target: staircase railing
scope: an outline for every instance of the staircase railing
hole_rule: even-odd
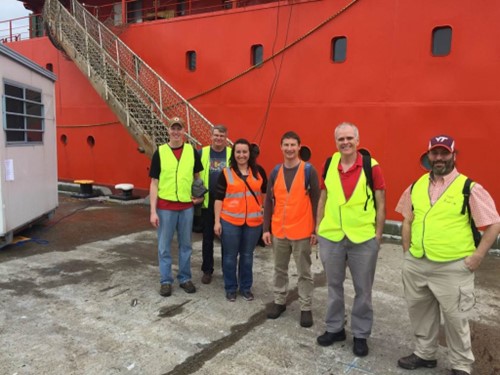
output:
[[[148,156],[152,155],[157,146],[168,141],[167,125],[170,118],[177,116],[185,120],[187,137],[190,142],[197,145],[209,144],[211,140],[211,130],[214,126],[161,77],[104,25],[75,0],[71,0],[71,13],[57,0],[46,0],[43,13],[47,33],[54,44],[68,55],[88,78],[93,86],[110,107]]]

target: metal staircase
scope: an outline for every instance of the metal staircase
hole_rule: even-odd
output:
[[[119,38],[75,0],[71,0],[71,13],[57,0],[45,0],[43,16],[49,38],[72,59],[100,95],[105,100],[124,126],[148,156],[151,157],[157,146],[168,141],[167,125],[170,118],[177,116],[185,120],[187,137],[192,144],[199,145],[209,144],[212,124],[181,96],[162,78],[124,44]]]

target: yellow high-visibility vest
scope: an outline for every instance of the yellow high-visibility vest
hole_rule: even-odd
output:
[[[168,144],[160,145],[159,152],[161,168],[158,186],[158,196],[162,199],[177,202],[191,202],[191,192],[194,175],[193,173],[195,160],[193,147],[189,144],[185,143],[183,149],[180,160],[177,160],[172,150]]]
[[[338,166],[341,155],[337,151],[332,157],[325,179],[325,183],[327,191],[327,198],[324,211],[324,216],[319,226],[318,235],[335,242],[339,242],[346,236],[354,243],[361,243],[369,240],[375,237],[376,233],[376,212],[374,204],[374,194],[368,185],[364,171],[362,169],[356,186],[349,200],[346,200],[341,181]],[[379,164],[372,157],[371,162],[371,167]]]

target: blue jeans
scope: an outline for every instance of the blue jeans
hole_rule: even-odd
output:
[[[179,253],[178,258],[179,262],[178,273],[177,277],[180,283],[184,283],[191,280],[191,267],[190,263],[192,250],[191,240],[194,209],[195,208],[191,207],[187,209],[178,211],[172,210],[165,210],[157,209],[157,213],[159,218],[158,237],[158,252],[160,276],[160,284],[172,284],[174,280],[172,273],[172,263],[171,246],[175,230],[177,230],[177,236]]]
[[[223,273],[225,289],[226,293],[235,292],[239,289],[242,292],[250,291],[253,283],[253,253],[261,233],[262,226],[251,227],[245,224],[241,226],[233,225],[221,219],[222,233],[221,239],[224,250],[222,259],[223,267]],[[237,265],[238,267],[238,277],[237,274]]]

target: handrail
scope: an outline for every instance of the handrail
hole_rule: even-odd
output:
[[[35,37],[40,37],[44,35],[41,19],[41,14],[31,14],[29,15],[0,21],[0,42],[5,43],[29,39]]]
[[[160,76],[144,61],[139,57],[112,32],[80,4],[75,0],[71,1],[71,13],[56,0],[46,0],[44,10],[44,16],[53,37],[64,34],[67,38],[74,37],[73,43],[87,52],[91,50],[100,53],[99,57],[89,55],[88,68],[87,74],[91,80],[92,74],[100,75],[97,70],[102,69],[101,76],[106,77],[106,69],[111,69],[115,72],[112,77],[125,83],[125,90],[130,90],[134,93],[134,97],[142,101],[142,107],[136,110],[150,109],[149,118],[143,120],[153,120],[153,116],[160,119],[165,130],[169,119],[175,116],[182,117],[186,121],[187,137],[191,142],[199,145],[210,144],[210,136],[213,125]],[[137,122],[137,125],[145,135],[155,138],[163,129],[151,129]],[[106,95],[112,93],[110,82],[106,89]],[[70,27],[77,27],[79,30],[67,31]],[[125,108],[129,108],[128,103],[124,103]],[[127,119],[132,115],[132,113],[127,113]],[[147,155],[151,154],[150,150],[146,150]],[[127,120],[125,126],[131,126]]]
[[[234,9],[251,8],[262,5],[273,3],[278,3],[283,0],[223,0],[209,4],[204,0],[156,0],[140,8],[135,8],[135,0],[125,0],[125,9],[122,8],[123,2],[119,1],[112,3],[97,5],[86,4],[85,7],[95,16],[102,21],[109,19],[114,19],[115,25],[139,22],[145,20],[153,20],[203,14]],[[128,4],[134,3],[133,9],[129,9]],[[318,0],[299,0],[303,2]]]

